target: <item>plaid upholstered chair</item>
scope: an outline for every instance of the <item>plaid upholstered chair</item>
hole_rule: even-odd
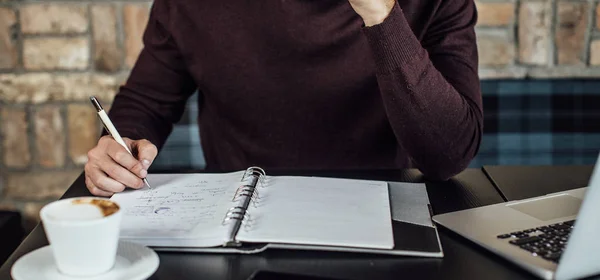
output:
[[[200,145],[199,129],[197,125],[198,107],[197,105],[198,97],[196,93],[187,101],[186,109],[181,120],[175,125],[171,134],[155,160],[152,167],[155,170],[162,170],[167,171],[177,169],[203,169],[205,166],[204,155]]]
[[[471,164],[472,168],[484,165],[552,165],[593,164],[600,149],[600,80],[589,80],[557,79],[555,80],[491,80],[481,81],[482,88],[485,120],[484,135],[478,155]],[[198,111],[196,104],[198,96],[194,95],[189,101],[182,120],[175,126],[174,130],[154,164],[154,169],[202,169],[205,164],[200,142],[196,120]]]
[[[482,81],[484,112],[484,135],[479,153],[471,166],[492,165],[553,165],[594,164],[600,147],[600,80],[586,80],[559,79],[555,80],[514,80]]]

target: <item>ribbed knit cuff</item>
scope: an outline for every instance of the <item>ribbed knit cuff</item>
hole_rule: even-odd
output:
[[[392,10],[386,19],[380,24],[369,27],[365,27],[363,31],[371,48],[378,72],[381,73],[388,73],[396,70],[404,65],[409,65],[422,59],[423,48],[411,29],[397,1]]]
[[[125,137],[129,138],[133,140],[138,140],[145,139],[149,141],[156,146],[158,150],[160,150],[165,141],[150,131],[152,126],[152,124],[137,122],[134,123],[130,122],[125,123],[119,122],[115,122],[114,124],[121,137]],[[102,135],[109,135],[104,128]]]

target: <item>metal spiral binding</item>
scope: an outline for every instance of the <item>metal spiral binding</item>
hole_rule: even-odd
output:
[[[222,221],[222,225],[226,225],[228,221],[233,220],[238,220],[242,221],[246,218],[250,218],[250,214],[244,208],[240,206],[236,206],[229,209],[226,213]]]
[[[241,180],[243,181],[247,179],[251,176],[256,176],[261,187],[265,187],[266,185],[266,173],[263,169],[259,167],[254,166],[247,168],[247,169],[244,173]]]
[[[234,202],[239,201],[239,199],[245,196],[250,198],[252,204],[256,207],[256,200],[260,200],[260,196],[256,187],[254,187],[250,185],[242,185],[236,189],[236,191],[233,196],[231,201]]]
[[[258,185],[264,187],[266,183],[265,181],[266,173],[262,168],[258,167],[249,167],[244,173],[242,177],[241,181],[244,182],[250,179],[252,180],[250,184],[244,184],[237,188],[232,198],[233,202],[237,201],[241,198],[245,196],[250,197],[250,201],[255,208],[258,200],[260,200],[260,195],[258,189]]]
[[[249,231],[251,229],[254,222],[251,215],[248,212],[247,214],[241,222],[245,231]]]
[[[241,203],[241,205],[230,208],[225,214],[221,224],[225,225],[231,221],[235,221],[234,227],[227,245],[232,246],[238,246],[241,244],[234,239],[242,225],[244,226],[244,230],[248,230],[252,223],[252,218],[248,210],[248,206],[251,204],[256,207],[257,200],[261,199],[257,188],[266,186],[266,173],[262,168],[253,166],[246,169],[241,179],[242,184],[237,188],[231,200],[233,202]]]

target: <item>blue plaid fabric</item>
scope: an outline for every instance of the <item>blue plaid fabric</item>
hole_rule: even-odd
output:
[[[483,165],[552,165],[593,164],[600,149],[600,81],[590,80],[490,80],[482,81],[484,112],[484,134],[479,152],[470,167],[479,167]],[[153,165],[155,169],[202,169],[205,165],[204,156],[201,148],[196,119],[198,111],[195,94],[189,101],[183,118],[175,127],[173,132]]]
[[[484,134],[481,147],[471,166],[476,167],[483,165],[553,165],[594,164],[600,149],[600,81],[589,80],[500,80],[482,82],[482,87],[484,110]]]
[[[194,94],[188,101],[182,118],[174,127],[172,132],[159,153],[152,166],[153,169],[163,170],[186,169],[203,169],[205,166],[205,160],[201,145],[199,133],[199,128],[197,124],[198,109],[197,104],[197,94]]]

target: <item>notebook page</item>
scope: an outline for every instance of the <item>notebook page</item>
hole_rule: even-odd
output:
[[[267,186],[259,189],[259,198],[256,206],[251,204],[249,208],[250,218],[238,233],[238,240],[248,242],[285,243],[312,245],[316,245],[390,249],[394,247],[388,189],[387,182],[309,177],[283,177],[269,177]]]
[[[119,204],[123,212],[120,235],[121,238],[151,246],[189,246],[206,247],[222,245],[232,227],[222,224],[225,213],[232,205],[231,199],[241,179],[243,172],[222,174],[150,174],[147,178],[153,189],[129,190],[113,195],[111,199]]]

